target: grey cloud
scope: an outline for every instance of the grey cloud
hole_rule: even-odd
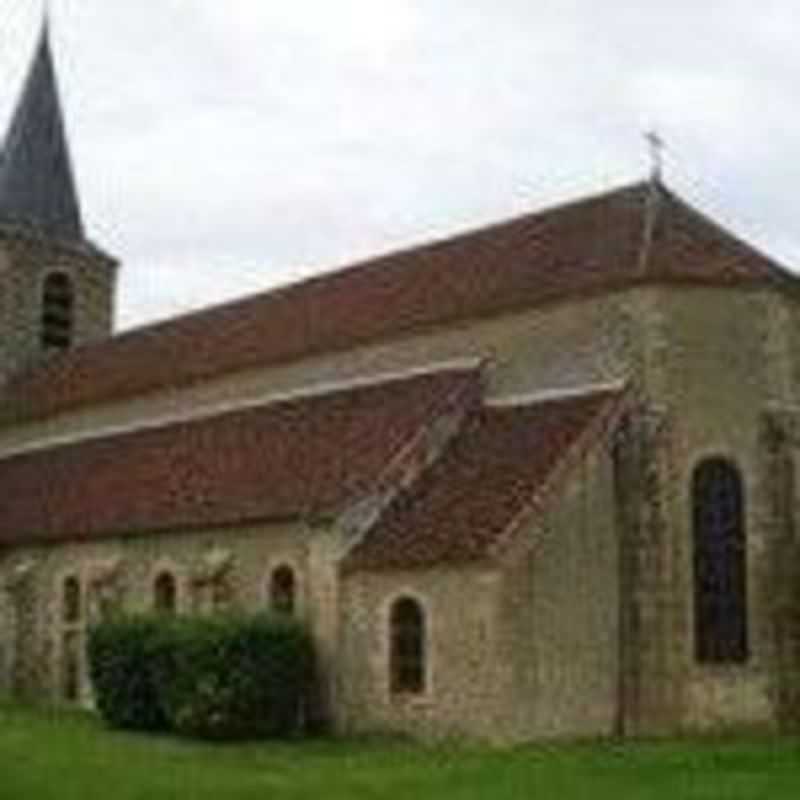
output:
[[[641,177],[648,169],[641,131],[657,123],[668,138],[667,181],[680,192],[774,254],[800,265],[795,156],[800,117],[794,108],[800,61],[793,39],[793,4],[786,0],[753,5],[735,0],[702,4],[569,0],[532,3],[528,0],[386,0],[295,0],[290,4],[236,0],[54,1],[55,42],[87,221],[96,238],[126,263],[119,311],[126,326],[290,280],[381,251]],[[9,93],[15,93],[33,37],[35,14],[11,26],[15,46],[4,61]]]

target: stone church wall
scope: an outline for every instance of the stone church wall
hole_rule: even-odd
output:
[[[215,602],[253,609],[264,605],[264,583],[271,564],[284,559],[298,571],[300,612],[309,618],[321,647],[329,704],[343,730],[399,729],[435,736],[462,733],[496,739],[607,733],[620,727],[627,733],[653,733],[744,724],[774,725],[778,715],[777,581],[774,494],[764,438],[764,414],[769,406],[795,406],[798,384],[796,310],[770,291],[663,287],[445,328],[422,335],[232,377],[180,392],[163,393],[0,432],[0,451],[7,452],[55,437],[83,436],[110,426],[134,425],[328,384],[465,357],[488,357],[487,395],[497,397],[616,379],[636,368],[637,390],[646,406],[640,429],[649,484],[641,503],[636,541],[616,527],[608,457],[598,452],[578,468],[540,527],[531,523],[532,554],[501,569],[454,567],[408,573],[355,574],[339,582],[335,565],[341,546],[334,531],[292,525],[140,536],[98,543],[21,549],[0,562],[0,682],[35,695],[58,696],[62,627],[57,599],[62,578],[73,571],[94,589],[86,614],[95,613],[104,598],[134,610],[152,603],[152,581],[160,566],[170,566],[184,583],[184,608],[208,609]],[[746,493],[748,610],[751,656],[746,664],[709,667],[695,663],[690,479],[699,459],[722,455],[739,465]],[[420,599],[430,616],[431,639],[429,688],[421,697],[397,699],[388,690],[386,619],[391,598],[406,592]],[[636,561],[635,586],[624,586],[615,530]]]
[[[464,735],[498,741],[515,741],[545,737],[612,734],[617,712],[619,629],[618,566],[617,538],[610,457],[604,451],[581,464],[542,522],[530,520],[518,534],[520,543],[503,567],[473,567],[350,575],[342,587],[342,629],[339,690],[343,729],[353,731],[396,730],[435,737]],[[393,600],[404,595],[417,599],[425,610],[429,629],[426,690],[420,695],[391,695],[389,679],[389,609]]]
[[[28,365],[41,356],[40,336],[42,307],[42,291],[45,277],[52,272],[64,272],[71,278],[74,290],[73,327],[75,344],[81,344],[106,337],[112,331],[116,272],[116,266],[102,257],[80,253],[73,247],[55,245],[39,239],[31,241],[23,237],[0,238],[0,272],[3,276],[0,298],[0,327],[4,332],[0,350],[0,370],[4,373],[12,369]]]
[[[0,563],[0,583],[5,591],[0,603],[0,622],[3,646],[13,645],[12,653],[5,653],[5,683],[20,695],[57,701],[63,700],[64,643],[68,634],[78,639],[77,650],[83,651],[86,625],[115,609],[131,612],[153,610],[155,577],[166,569],[177,579],[177,613],[267,609],[269,605],[269,576],[274,568],[285,563],[293,569],[296,580],[296,613],[309,622],[322,639],[327,633],[318,629],[322,622],[315,617],[314,587],[324,583],[309,571],[314,535],[303,525],[286,524],[235,529],[149,535],[92,543],[78,543],[20,549]],[[81,588],[80,619],[74,624],[64,619],[63,588],[67,576],[78,576]],[[81,652],[82,696],[85,703],[91,699]]]
[[[11,609],[9,603],[9,594],[5,584],[0,584],[0,697],[10,694],[12,686],[11,677],[13,654],[11,644],[12,631],[11,626]],[[0,571],[2,571],[7,555],[0,549]]]
[[[548,737],[610,735],[616,731],[619,702],[620,607],[619,540],[614,500],[613,467],[605,442],[575,465],[564,488],[551,497],[542,518],[529,522],[517,547],[508,556],[508,566],[502,582],[496,657],[509,672],[501,707],[495,711],[507,737],[514,740]]]
[[[785,301],[780,304],[776,301],[773,305],[781,307],[781,317],[785,322],[784,332],[789,353],[789,357],[787,366],[789,374],[788,380],[790,383],[796,399],[800,399],[800,297],[790,303]]]
[[[500,735],[498,710],[503,689],[502,667],[497,658],[497,598],[500,575],[494,570],[475,567],[454,567],[407,572],[357,573],[345,578],[341,591],[341,633],[335,706],[338,710],[337,727],[347,732],[403,731],[423,737],[473,736],[492,740]],[[426,689],[420,694],[392,694],[390,687],[389,642],[389,614],[392,603],[400,597],[410,597],[418,601],[426,613]]]
[[[657,301],[663,319],[660,358],[651,371],[651,394],[665,418],[661,482],[663,507],[670,537],[661,544],[658,576],[641,590],[649,595],[648,615],[658,629],[661,657],[650,665],[650,682],[671,683],[672,726],[704,728],[743,724],[772,724],[775,719],[775,619],[771,596],[774,589],[775,546],[768,524],[770,488],[764,466],[761,417],[768,404],[793,402],[793,382],[789,373],[787,329],[780,321],[786,318],[786,307],[775,294],[759,291],[661,289]],[[746,664],[702,665],[696,662],[694,651],[694,601],[692,551],[692,473],[703,458],[716,456],[728,458],[738,466],[744,484],[747,546],[748,619],[751,655]]]

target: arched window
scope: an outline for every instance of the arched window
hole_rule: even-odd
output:
[[[269,592],[271,609],[277,612],[290,615],[294,613],[296,586],[294,571],[287,565],[281,565],[271,573]]]
[[[62,638],[62,692],[64,699],[71,703],[80,699],[81,689],[81,657],[80,653],[82,648],[80,634],[74,630],[64,634]]]
[[[41,344],[44,349],[52,349],[63,350],[69,348],[72,343],[73,331],[74,294],[71,278],[63,272],[53,272],[46,277],[43,288],[41,329],[40,330]]]
[[[62,698],[69,702],[74,702],[80,699],[82,686],[84,682],[83,668],[84,628],[85,623],[81,584],[78,575],[67,575],[61,585],[61,648],[60,661]]]
[[[154,583],[154,607],[157,612],[168,614],[174,614],[177,609],[177,585],[175,577],[169,571],[162,571],[157,576]]]
[[[412,598],[404,597],[393,602],[390,613],[390,685],[392,693],[422,693],[425,688],[426,635],[424,611],[418,602]]]
[[[75,624],[80,622],[81,610],[81,590],[78,578],[74,576],[68,576],[63,583],[62,606],[62,618],[64,623],[71,624]]]
[[[701,462],[694,471],[692,489],[693,514],[695,651],[697,660],[702,663],[740,663],[747,660],[749,652],[747,623],[746,542],[744,498],[741,477],[735,465],[723,459],[713,458]]]

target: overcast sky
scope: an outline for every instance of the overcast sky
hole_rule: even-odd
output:
[[[123,260],[117,323],[124,328],[290,281],[367,256],[643,178],[649,168],[642,133],[655,125],[667,142],[665,181],[685,198],[790,266],[800,267],[800,50],[796,43],[797,2],[721,2],[589,0],[164,0],[51,0],[54,46],[85,220],[93,240]],[[41,19],[41,0],[0,0],[2,30],[0,119],[4,124],[16,100]]]

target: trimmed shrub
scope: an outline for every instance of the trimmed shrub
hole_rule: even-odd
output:
[[[153,617],[132,617],[106,621],[92,628],[88,640],[89,669],[98,710],[111,726],[135,730],[156,731],[168,730],[169,725],[153,675],[152,668],[158,648],[164,646],[164,630],[160,620]]]
[[[233,739],[292,735],[301,731],[311,682],[313,655],[309,634],[293,619],[264,615],[246,617],[150,617],[104,623],[93,630],[90,639],[90,662],[100,712],[112,725],[156,730],[166,728],[185,735],[214,739]],[[151,714],[142,725],[141,701],[148,695],[151,701]]]
[[[297,732],[300,727],[303,707],[310,681],[311,655],[310,641],[304,629],[291,619],[263,615],[246,618],[175,619],[171,626],[171,647],[161,652],[154,666],[164,705],[174,729],[180,733],[207,738],[240,738],[262,736],[286,736]]]

